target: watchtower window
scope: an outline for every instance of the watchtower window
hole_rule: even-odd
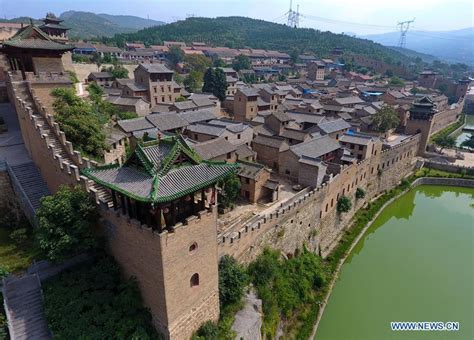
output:
[[[190,281],[190,287],[198,286],[199,284],[199,275],[200,274],[196,273],[192,275]]]

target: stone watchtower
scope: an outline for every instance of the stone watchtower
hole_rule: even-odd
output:
[[[405,133],[410,134],[414,134],[421,133],[421,137],[419,145],[418,154],[423,155],[426,149],[427,143],[430,136],[433,123],[433,117],[436,112],[435,105],[431,99],[427,97],[422,98],[414,101],[412,105],[405,129]]]
[[[217,193],[214,184],[236,170],[236,165],[201,161],[199,157],[180,136],[140,143],[126,164],[84,169],[83,174],[100,185],[112,196],[112,207],[102,207],[103,225],[108,238],[110,250],[127,276],[136,277],[145,304],[151,311],[155,327],[168,339],[187,339],[207,320],[217,321],[219,314],[217,234]]]

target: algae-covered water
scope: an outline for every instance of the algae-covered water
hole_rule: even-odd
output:
[[[327,306],[316,335],[316,340],[374,340],[397,339],[474,339],[474,189],[426,185],[413,189],[387,207],[379,216],[344,264]],[[458,321],[460,327],[459,331],[391,331],[391,321]]]

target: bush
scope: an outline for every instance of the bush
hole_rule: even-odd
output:
[[[219,193],[218,201],[223,208],[232,207],[240,193],[240,186],[241,186],[239,178],[234,174],[230,174],[232,175],[227,176],[224,180],[220,181],[219,186],[223,189]]]
[[[281,316],[289,318],[299,314],[299,319],[304,319],[306,318],[298,312],[305,306],[312,306],[318,303],[318,291],[322,288],[325,283],[325,279],[319,257],[315,254],[310,252],[305,249],[301,252],[290,259],[286,260],[281,259],[278,252],[267,249],[249,266],[249,272],[253,283],[256,288],[258,295],[262,300],[264,317],[264,323],[262,332],[271,338],[274,337]]]
[[[75,94],[74,90],[69,88],[56,88],[51,93],[55,100],[53,103],[53,108],[56,113],[55,117],[61,128],[64,132],[68,140],[78,149],[90,155],[101,157],[108,148],[105,134],[103,130],[102,124],[108,122],[110,112],[105,109],[110,109],[111,105],[104,105],[100,102],[92,104],[83,100]],[[103,90],[92,84],[88,88],[92,93]],[[98,95],[91,94],[91,98],[99,101]],[[100,111],[107,111],[103,113]]]
[[[122,280],[119,266],[108,256],[102,255],[92,263],[85,264],[65,272],[43,283],[44,304],[46,317],[51,330],[57,339],[159,339],[160,337],[153,328],[149,311],[143,307],[139,289],[135,280]]]
[[[365,192],[362,188],[358,187],[356,190],[356,197],[357,199],[361,199],[365,197]]]
[[[217,325],[211,321],[208,321],[201,325],[201,326],[196,333],[196,335],[192,337],[192,340],[219,340],[219,329]]]
[[[88,194],[79,187],[71,188],[66,186],[62,186],[57,193],[51,196],[46,196],[41,199],[41,205],[37,213],[39,224],[36,233],[40,248],[48,259],[53,262],[61,261],[75,254],[96,247],[96,239],[93,233],[93,228],[99,216],[96,206]]]
[[[221,307],[240,302],[243,296],[245,288],[248,282],[248,277],[244,269],[237,262],[234,258],[228,255],[224,255],[219,262],[219,294]]]
[[[121,120],[126,120],[131,119],[138,118],[138,114],[134,113],[136,112],[132,112],[128,111],[124,112],[119,111],[117,114],[118,118]]]
[[[345,196],[343,196],[338,200],[337,205],[337,210],[339,213],[343,213],[347,212],[352,208],[352,204],[349,198]]]
[[[27,241],[28,237],[28,232],[26,228],[18,228],[11,232],[9,236],[12,240],[18,244],[23,244]]]

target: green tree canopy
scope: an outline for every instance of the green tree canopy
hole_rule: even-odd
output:
[[[229,207],[233,205],[239,195],[240,191],[240,185],[241,187],[240,181],[237,175],[231,174],[219,183],[219,185],[222,189],[219,195],[218,201],[222,207]]]
[[[348,197],[344,196],[343,196],[338,200],[337,205],[337,211],[340,213],[344,213],[349,211],[352,207],[352,203]]]
[[[446,148],[453,148],[456,144],[456,142],[454,138],[448,135],[442,134],[440,134],[433,139],[434,143],[440,147],[441,147],[441,151]]]
[[[199,72],[204,74],[204,73],[212,64],[212,60],[209,58],[203,55],[185,55],[184,60],[188,65],[190,69],[190,70]]]
[[[243,69],[250,69],[251,65],[251,63],[249,57],[245,55],[241,54],[236,57],[235,58],[233,62],[233,68],[237,71],[239,71]]]
[[[101,157],[108,148],[106,141],[106,136],[101,125],[108,121],[113,110],[111,104],[102,101],[97,94],[102,90],[91,84],[92,102],[87,102],[83,100],[75,94],[73,89],[67,88],[57,88],[52,91],[52,96],[56,99],[53,103],[53,108],[56,113],[55,118],[69,141],[78,149],[90,155],[97,157]]]
[[[79,187],[72,188],[67,186],[62,186],[54,195],[41,198],[41,205],[37,213],[39,224],[36,234],[40,247],[48,259],[54,262],[58,262],[78,253],[92,248],[96,246],[96,239],[93,232],[93,229],[99,217],[97,209],[95,204],[87,192],[84,191]]]
[[[380,110],[373,115],[372,123],[376,130],[380,132],[386,132],[391,129],[393,129],[397,127],[399,123],[399,119],[398,115],[392,106],[388,105],[384,105]]]
[[[237,303],[243,298],[244,290],[248,282],[248,278],[244,269],[234,258],[228,255],[224,255],[220,260],[219,265],[219,294],[221,307],[236,303]]]
[[[405,82],[400,78],[396,76],[392,76],[388,84],[390,86],[401,87],[405,86]]]
[[[175,65],[183,61],[184,59],[184,53],[182,49],[180,47],[176,46],[171,46],[169,49],[167,56],[168,60],[174,65]]]
[[[196,71],[191,71],[184,80],[184,82],[183,83],[187,91],[192,92],[196,92],[201,90],[202,89],[203,77],[203,73]]]
[[[204,76],[204,84],[202,90],[203,92],[207,92],[212,93],[221,101],[225,99],[227,87],[228,86],[225,75],[222,69],[218,68],[209,68],[206,72]]]

